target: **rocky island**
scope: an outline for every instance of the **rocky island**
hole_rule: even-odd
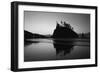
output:
[[[78,38],[78,34],[73,30],[73,26],[72,28],[71,25],[65,22],[62,22],[62,20],[60,25],[57,21],[56,29],[55,29],[52,37],[55,38],[65,38],[63,39],[68,38]]]

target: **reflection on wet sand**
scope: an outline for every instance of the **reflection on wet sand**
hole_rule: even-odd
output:
[[[55,60],[63,60],[78,59],[85,59],[90,58],[90,47],[89,43],[91,43],[87,40],[85,39],[83,40],[77,39],[73,39],[69,40],[71,39],[66,40],[68,39],[63,40],[59,39],[31,39],[27,41],[25,41],[24,46],[24,60],[25,62],[32,61],[40,61]]]

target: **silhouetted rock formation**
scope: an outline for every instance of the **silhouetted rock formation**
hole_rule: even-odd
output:
[[[53,38],[77,38],[78,36],[78,34],[77,33],[72,30],[74,29],[70,26],[71,25],[65,22],[62,22],[61,20],[61,25],[57,23],[56,29],[55,29],[53,34]]]

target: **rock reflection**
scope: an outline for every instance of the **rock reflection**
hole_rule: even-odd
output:
[[[53,42],[54,47],[56,50],[56,55],[60,55],[58,54],[63,53],[62,57],[63,56],[64,56],[68,54],[70,54],[73,49],[74,45],[73,46],[74,41],[67,41],[65,42],[64,40],[64,42],[56,40],[54,40],[54,44]]]

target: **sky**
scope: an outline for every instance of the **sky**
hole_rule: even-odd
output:
[[[56,27],[56,22],[60,23],[61,21],[65,21],[65,22],[70,24],[74,29],[75,32],[78,33],[85,33],[90,32],[90,14],[86,14],[72,13],[68,13],[54,12],[49,12],[35,11],[24,11],[24,30],[26,30],[33,33],[44,34],[44,35],[49,34],[51,34],[52,35],[54,31],[54,30]]]

